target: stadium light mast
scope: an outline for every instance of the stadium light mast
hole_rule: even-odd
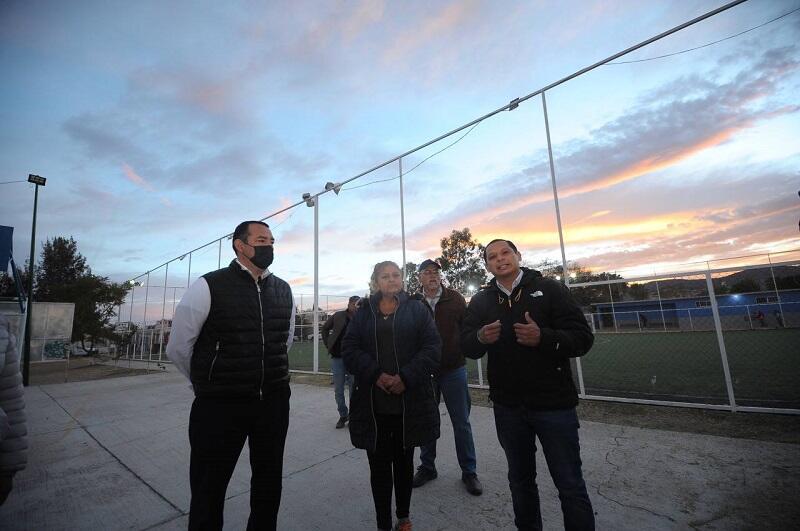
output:
[[[29,263],[29,274],[28,299],[26,307],[26,316],[25,335],[23,349],[23,362],[22,373],[24,386],[29,386],[30,358],[31,326],[32,321],[31,317],[33,306],[33,293],[34,271],[36,221],[38,205],[38,187],[46,185],[46,178],[30,173],[27,180],[35,186],[34,206],[33,211],[31,238],[31,245]]]

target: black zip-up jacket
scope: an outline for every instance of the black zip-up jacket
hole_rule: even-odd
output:
[[[570,358],[584,356],[592,346],[594,337],[582,312],[575,302],[566,286],[552,279],[546,279],[537,271],[523,268],[523,277],[510,296],[498,289],[495,278],[471,299],[462,325],[461,344],[464,355],[477,360],[488,351],[488,375],[491,399],[500,404],[512,406],[521,404],[536,410],[555,410],[576,407],[578,399],[570,365]],[[513,323],[526,323],[526,311],[541,329],[541,343],[536,347],[529,347],[517,343]],[[476,335],[481,327],[499,319],[502,326],[500,338],[493,344],[481,344]]]
[[[403,442],[405,448],[421,446],[437,439],[440,433],[440,422],[438,406],[434,398],[432,375],[439,367],[441,342],[429,309],[422,302],[410,298],[402,291],[398,296],[399,304],[394,315],[393,335],[398,372],[407,390],[402,394],[403,412]],[[355,383],[350,405],[349,427],[352,444],[356,447],[376,451],[377,430],[373,405],[373,393],[384,392],[374,385],[381,373],[378,363],[376,330],[377,310],[381,295],[377,293],[360,306],[347,328],[341,345],[342,357],[348,372],[354,375]]]
[[[291,289],[287,283],[272,274],[257,281],[234,260],[228,267],[203,275],[210,289],[211,303],[209,314],[194,345],[190,368],[190,375],[196,396],[220,398],[260,398],[273,390],[288,386],[289,379],[287,345],[293,301]]]

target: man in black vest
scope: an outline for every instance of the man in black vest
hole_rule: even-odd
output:
[[[189,520],[189,530],[222,529],[224,500],[227,486],[244,444],[248,439],[252,474],[248,530],[275,529],[281,494],[283,454],[289,419],[289,396],[288,352],[293,335],[295,306],[289,284],[269,272],[268,268],[272,262],[274,238],[267,224],[257,221],[244,221],[235,228],[232,245],[237,257],[228,267],[202,275],[185,293],[175,311],[167,354],[179,370],[190,379],[195,395],[189,420],[191,501]]]

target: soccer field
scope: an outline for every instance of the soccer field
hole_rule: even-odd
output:
[[[592,395],[718,404],[727,404],[728,400],[717,336],[711,331],[683,332],[658,332],[597,334],[592,350],[581,359],[586,394]],[[726,331],[724,336],[735,397],[738,405],[790,408],[800,408],[800,328]],[[291,369],[313,370],[313,342],[294,343],[289,356]],[[319,367],[321,371],[329,371],[330,359],[324,347],[320,345]],[[468,360],[469,382],[478,383],[476,362]],[[486,366],[483,358],[484,378]]]

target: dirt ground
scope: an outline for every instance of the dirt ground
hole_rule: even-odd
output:
[[[30,364],[30,385],[42,385],[72,382],[86,381],[143,374],[163,370],[153,364],[150,371],[142,369],[129,369],[124,361],[120,361],[118,366],[100,364],[93,358],[87,356],[71,358],[68,363],[64,361],[52,361]]]
[[[789,415],[741,412],[734,413],[723,411],[676,407],[644,405],[592,400],[582,400],[578,408],[578,415],[581,420],[654,429],[787,443],[800,444],[800,415]],[[291,379],[295,382],[326,386],[330,384],[330,376],[321,376],[301,374],[293,374]],[[473,405],[490,406],[488,391],[481,389],[471,389]]]
[[[742,412],[732,413],[724,411],[662,406],[657,406],[590,400],[582,400],[578,408],[579,417],[583,420],[605,423],[656,429],[778,442],[800,444],[800,415],[788,415]],[[121,361],[118,366],[99,364],[89,357],[70,359],[68,370],[64,361],[31,364],[31,385],[40,385],[82,381],[146,374],[163,370],[154,363],[150,370],[129,368]],[[323,386],[331,386],[331,377],[326,375],[315,375],[292,373],[293,382]],[[488,391],[481,389],[471,389],[473,405],[490,406]]]

